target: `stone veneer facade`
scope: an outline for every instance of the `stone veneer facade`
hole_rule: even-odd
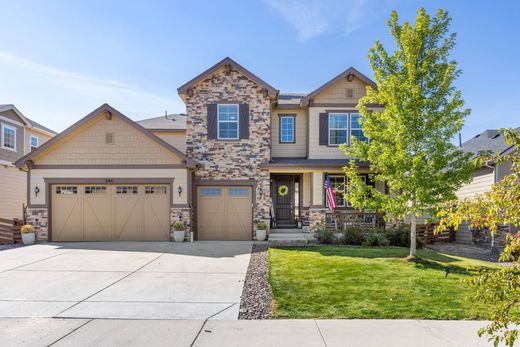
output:
[[[192,210],[190,207],[182,208],[175,208],[171,207],[170,210],[170,225],[178,221],[182,221],[186,227],[185,237],[189,240],[190,234],[192,230]],[[171,227],[170,234],[170,240],[173,240],[173,230]]]
[[[262,87],[237,70],[226,72],[221,68],[192,88],[186,99],[187,118],[186,123],[186,154],[200,163],[202,167],[195,172],[195,180],[252,180],[255,184],[255,197],[253,217],[253,225],[256,230],[256,224],[262,221],[269,225],[270,217],[269,213],[270,193],[270,176],[268,171],[260,169],[260,164],[270,161],[271,121],[271,99],[265,95]],[[230,141],[208,139],[207,132],[207,105],[223,102],[232,102],[249,105],[249,138]]]
[[[47,207],[43,207],[33,208],[28,207],[26,213],[26,222],[34,227],[36,233],[36,237],[38,241],[48,241],[48,211]]]

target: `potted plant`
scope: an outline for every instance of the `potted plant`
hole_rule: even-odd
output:
[[[35,230],[33,226],[29,224],[27,224],[22,226],[20,230],[21,232],[22,240],[24,245],[31,245],[35,243]]]
[[[179,221],[178,221],[173,224],[173,237],[175,242],[183,242],[185,238],[185,226],[183,222]]]
[[[256,229],[256,237],[257,241],[265,241],[267,236],[267,229],[268,227],[266,223],[262,222],[261,222],[257,224]]]

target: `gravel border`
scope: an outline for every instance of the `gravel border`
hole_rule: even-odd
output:
[[[251,256],[246,275],[240,306],[239,315],[239,319],[249,320],[260,319],[267,319],[271,316],[272,308],[272,294],[268,279],[268,247],[267,243],[258,244],[254,243],[252,247]]]

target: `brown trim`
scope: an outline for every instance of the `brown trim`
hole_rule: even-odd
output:
[[[193,179],[193,213],[192,228],[194,235],[194,240],[198,240],[198,232],[196,223],[198,210],[197,207],[197,200],[198,192],[197,190],[199,186],[250,186],[252,190],[252,219],[251,223],[252,227],[251,232],[251,240],[253,240],[254,229],[255,213],[254,208],[256,204],[256,189],[257,185],[255,180],[246,180],[242,179],[238,180],[225,180],[203,179]]]
[[[360,112],[357,109],[357,103],[315,103],[312,101],[310,101],[310,107],[339,107],[352,108],[356,109],[356,112]],[[370,108],[383,108],[384,106],[385,105],[375,104],[367,104],[366,106]],[[332,111],[336,111],[338,110],[334,110]]]
[[[304,105],[311,103],[312,98],[338,81],[350,75],[353,75],[359,79],[366,84],[370,86],[375,89],[377,88],[376,83],[366,76],[353,67],[351,67],[346,70],[330,80],[306,96],[302,99],[301,104]]]
[[[108,110],[112,115],[117,116],[138,131],[152,140],[183,159],[188,167],[196,167],[196,162],[174,147],[137,123],[133,121],[109,105],[105,103],[77,122],[65,130],[49,140],[35,150],[30,152],[19,159],[14,163],[18,167],[23,167],[26,161],[45,150],[63,138],[79,128],[92,119],[96,117],[101,113]]]
[[[182,169],[186,168],[186,164],[148,164],[144,165],[134,164],[125,164],[121,165],[113,164],[115,165],[107,164],[95,164],[91,165],[87,164],[78,164],[64,165],[58,164],[60,165],[35,165],[32,169]]]
[[[296,142],[296,114],[278,114],[279,128],[279,136],[278,140],[280,145],[289,144],[295,144]],[[281,119],[284,117],[289,118],[293,118],[293,141],[291,142],[282,142],[282,128]]]
[[[284,104],[276,103],[275,109],[286,110],[297,110],[301,109],[300,104]]]
[[[213,73],[222,67],[226,67],[227,70],[233,68],[240,71],[247,77],[258,84],[266,89],[269,96],[275,97],[278,95],[279,91],[246,69],[230,58],[227,57],[222,60],[208,69],[203,72],[177,89],[177,90],[180,95],[187,94],[189,89],[190,89],[203,80],[209,75]]]
[[[291,168],[295,168],[295,167],[304,169],[305,168],[342,168],[349,164],[348,163],[342,164],[326,164],[320,163],[312,164],[314,163],[305,164],[297,163],[293,164],[289,163],[280,164],[272,163],[263,163],[258,166],[263,169],[267,169],[271,168],[276,169]]]
[[[153,133],[185,133],[186,131],[186,129],[177,129],[159,128],[145,128],[147,129]]]

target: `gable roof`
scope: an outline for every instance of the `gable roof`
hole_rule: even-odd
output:
[[[324,84],[317,89],[305,96],[302,100],[302,106],[310,102],[312,98],[338,81],[350,75],[353,75],[358,78],[365,83],[373,88],[377,88],[375,82],[357,70],[353,67],[351,67],[346,70]]]
[[[229,65],[235,69],[241,72],[247,77],[266,89],[268,91],[268,95],[275,97],[277,96],[279,91],[270,85],[236,62],[232,58],[227,57],[222,60],[186,83],[177,89],[177,90],[180,95],[187,93],[189,89],[219,69],[227,65]]]
[[[488,129],[461,144],[461,149],[467,153],[471,153],[475,156],[484,151],[489,151],[494,154],[498,153],[501,154],[508,150],[513,146],[504,142],[504,136],[496,129]],[[520,133],[520,126],[513,130]]]
[[[58,134],[54,131],[30,119],[26,117],[12,104],[0,104],[0,112],[9,111],[13,111],[23,122],[25,126],[29,128],[33,128],[47,133],[52,136]]]
[[[174,147],[137,123],[133,121],[109,105],[105,103],[80,120],[39,147],[19,159],[15,162],[15,166],[20,168],[25,166],[26,162],[31,159],[74,131],[78,129],[90,120],[96,117],[102,112],[108,112],[113,116],[118,117],[149,138],[171,152],[182,158],[186,164],[186,166],[192,168],[196,166],[196,162]]]

